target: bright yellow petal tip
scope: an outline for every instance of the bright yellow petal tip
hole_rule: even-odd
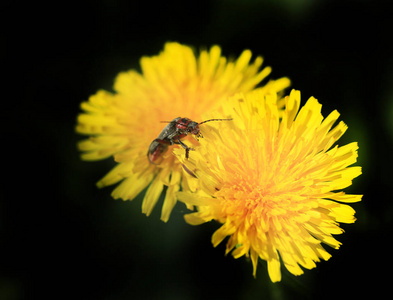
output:
[[[230,60],[222,56],[220,46],[214,46],[207,50],[202,50],[197,56],[191,47],[173,42],[165,43],[163,51],[157,56],[140,58],[141,74],[134,70],[123,72],[118,75],[114,84],[115,93],[100,91],[81,104],[82,113],[78,116],[76,130],[79,134],[88,135],[87,139],[79,142],[78,147],[83,152],[82,159],[91,161],[113,157],[118,165],[96,184],[101,187],[119,183],[112,194],[115,199],[131,200],[146,190],[142,206],[142,212],[149,216],[162,193],[166,190],[161,219],[166,222],[176,202],[176,193],[181,189],[185,191],[195,190],[197,186],[195,178],[188,176],[179,162],[173,157],[172,150],[179,145],[170,146],[169,150],[161,154],[162,161],[158,164],[151,164],[147,157],[149,146],[159,135],[165,126],[161,121],[170,121],[178,117],[186,117],[199,122],[203,120],[202,116],[205,112],[218,110],[221,104],[227,97],[239,92],[247,92],[255,88],[272,70],[268,67],[261,69],[263,58],[257,57],[252,62],[251,51],[246,50],[235,60]],[[289,85],[287,77],[267,83],[262,89],[268,90],[281,91]],[[186,143],[198,143],[193,139],[185,139]]]
[[[282,100],[275,92],[257,90],[252,92],[237,94],[222,104],[224,117],[234,118],[229,122],[219,122],[213,125],[206,124],[202,131],[205,138],[201,140],[199,146],[189,159],[185,159],[183,152],[176,148],[175,153],[179,159],[200,181],[201,190],[195,193],[179,192],[179,200],[187,204],[197,206],[197,211],[186,216],[186,221],[193,225],[215,220],[223,225],[212,235],[213,247],[219,244],[229,236],[226,253],[232,251],[232,255],[236,258],[246,255],[251,257],[254,277],[256,273],[258,258],[266,261],[269,275],[273,283],[281,280],[281,263],[294,275],[302,275],[303,269],[313,269],[321,259],[328,260],[331,255],[322,247],[323,243],[338,250],[341,244],[333,236],[343,233],[339,223],[353,223],[355,211],[349,204],[361,200],[361,195],[347,195],[341,190],[352,184],[352,180],[361,174],[361,167],[349,167],[357,161],[358,144],[354,143],[339,147],[334,145],[348,128],[343,122],[334,125],[340,115],[335,111],[325,118],[321,114],[321,104],[312,96],[300,109],[300,92],[294,90]],[[285,104],[282,109],[280,102]]]

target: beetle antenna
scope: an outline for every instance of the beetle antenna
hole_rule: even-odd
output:
[[[231,118],[227,119],[211,119],[203,121],[197,124],[200,125],[201,125],[201,124],[213,121],[230,121],[234,119]]]

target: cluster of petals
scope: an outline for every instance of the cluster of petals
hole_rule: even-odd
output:
[[[227,97],[239,92],[246,92],[255,88],[271,71],[270,67],[261,68],[263,60],[260,56],[251,62],[252,54],[250,50],[244,50],[236,60],[230,60],[221,55],[221,48],[215,45],[208,50],[202,50],[197,57],[192,48],[178,43],[171,42],[165,44],[164,50],[157,56],[141,58],[141,73],[133,70],[119,74],[115,80],[114,93],[101,90],[81,104],[82,113],[78,115],[76,132],[90,136],[78,144],[78,148],[83,152],[82,159],[92,161],[113,157],[117,164],[112,170],[97,183],[99,188],[119,183],[111,195],[116,199],[132,200],[147,188],[142,205],[142,212],[149,216],[163,192],[165,186],[167,187],[161,215],[161,219],[166,222],[176,203],[176,192],[180,190],[192,190],[194,183],[183,175],[183,169],[173,155],[171,150],[163,154],[164,160],[159,165],[149,164],[146,154],[150,144],[159,134],[163,127],[162,121],[170,121],[179,116],[201,121],[203,112],[216,110]],[[290,85],[287,78],[269,81],[266,85],[266,89],[282,90]],[[196,143],[191,138],[190,143]]]
[[[361,195],[348,195],[341,190],[351,185],[353,179],[361,174],[361,168],[350,166],[356,162],[358,145],[354,143],[339,147],[335,144],[348,128],[342,121],[334,125],[340,114],[335,110],[325,118],[321,114],[321,105],[313,96],[300,109],[300,92],[293,90],[289,96],[282,97],[290,82],[287,78],[267,81],[261,85],[271,71],[270,67],[262,67],[263,58],[257,57],[252,61],[252,52],[246,49],[235,61],[222,56],[220,47],[214,46],[197,54],[192,48],[178,43],[167,43],[159,55],[141,58],[141,73],[133,70],[119,74],[115,81],[114,92],[100,90],[81,105],[82,113],[78,115],[76,131],[88,137],[77,144],[84,160],[93,161],[112,157],[116,163],[115,167],[96,184],[101,187],[117,184],[112,193],[114,199],[132,200],[139,195],[143,197],[142,212],[149,216],[160,198],[164,196],[161,218],[166,223],[178,199],[194,211],[184,217],[189,224],[196,225],[215,220],[221,227],[212,235],[212,242],[215,247],[228,237],[226,253],[231,253],[235,258],[246,256],[251,258],[255,277],[258,259],[266,260],[272,282],[281,280],[281,263],[295,276],[303,273],[302,267],[308,269],[314,268],[317,261],[329,259],[330,255],[321,244],[325,244],[336,249],[341,245],[333,236],[343,232],[339,223],[355,222],[354,211],[347,203],[361,201]],[[230,118],[232,121],[205,123],[200,128],[203,138],[198,141],[190,134],[182,140],[194,149],[187,159],[183,148],[176,144],[168,147],[157,165],[148,160],[149,145],[156,139],[165,125],[162,121],[170,122],[177,117],[185,117],[198,122],[214,118]]]
[[[339,223],[354,223],[354,210],[347,203],[361,201],[361,196],[346,194],[340,190],[352,184],[352,180],[361,174],[361,168],[356,166],[348,167],[356,162],[358,145],[354,143],[339,147],[335,143],[344,133],[348,127],[341,121],[333,127],[340,114],[335,110],[324,119],[321,113],[321,104],[312,96],[300,110],[300,92],[293,90],[284,100],[284,109],[280,109],[277,94],[257,91],[246,94],[238,94],[223,104],[223,116],[231,116],[233,121],[220,124],[207,125],[203,132],[205,137],[191,159],[185,159],[180,150],[175,150],[179,160],[200,180],[200,191],[192,194],[184,192],[179,193],[179,199],[187,204],[197,206],[197,211],[185,216],[187,222],[194,225],[216,220],[223,225],[212,235],[212,244],[216,246],[229,236],[226,253],[232,252],[235,258],[245,255],[251,258],[255,277],[258,258],[267,261],[269,275],[273,282],[281,280],[281,262],[295,276],[303,273],[302,267],[308,269],[314,268],[320,259],[327,260],[331,255],[323,248],[322,243],[338,249],[341,243],[332,236],[342,233]]]

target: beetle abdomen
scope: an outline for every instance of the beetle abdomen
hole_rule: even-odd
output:
[[[160,143],[156,141],[154,141],[150,144],[149,149],[147,155],[148,158],[151,163],[156,164],[158,163],[156,163],[163,153],[165,153],[168,149],[168,145]]]

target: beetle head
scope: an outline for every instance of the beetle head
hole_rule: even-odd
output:
[[[188,123],[187,127],[187,131],[192,134],[198,136],[200,132],[199,125],[197,122],[191,121],[192,122]]]

